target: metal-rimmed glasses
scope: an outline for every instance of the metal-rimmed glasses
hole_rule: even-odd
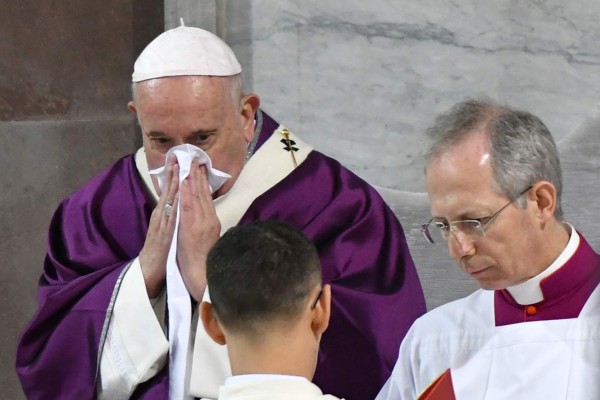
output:
[[[485,230],[496,217],[506,208],[530,190],[534,186],[529,186],[492,215],[486,217],[475,219],[461,220],[449,222],[447,221],[439,221],[432,219],[426,224],[421,225],[421,231],[426,240],[432,244],[439,243],[443,243],[448,240],[450,233],[457,234],[455,233],[460,232],[462,236],[468,240],[474,241],[485,236]]]

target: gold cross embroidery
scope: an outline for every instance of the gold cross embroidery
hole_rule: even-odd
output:
[[[288,129],[284,128],[280,131],[284,138],[280,141],[287,147],[283,148],[290,153],[294,166],[295,167],[297,167],[297,162],[294,153],[296,151],[298,151],[298,148],[293,146],[297,143],[290,139],[290,135],[291,133]]]

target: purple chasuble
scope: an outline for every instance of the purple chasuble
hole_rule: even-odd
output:
[[[39,281],[38,298],[39,308],[31,323],[21,337],[17,352],[16,367],[27,399],[95,399],[95,377],[100,336],[107,313],[113,290],[124,267],[139,254],[144,242],[149,221],[155,202],[140,180],[132,156],[128,156],[94,178],[81,189],[64,200],[55,213],[50,225],[48,236],[48,247],[43,273]]]
[[[570,259],[556,271],[542,280],[540,286],[545,300],[531,305],[522,305],[517,303],[507,290],[497,290],[494,294],[495,322],[496,326],[508,325],[522,322],[577,318],[591,294],[600,283],[600,255],[596,254],[580,233],[580,242],[576,251]]]
[[[261,219],[278,219],[299,227],[316,244],[322,264],[324,282],[332,285],[333,299],[331,321],[323,337],[314,381],[326,392],[350,400],[373,399],[390,374],[396,360],[400,342],[415,319],[425,312],[424,297],[402,229],[394,214],[372,187],[332,159],[314,151],[294,171],[252,203],[240,223]],[[144,243],[149,221],[155,202],[138,175],[133,156],[126,156],[62,202],[51,222],[44,272],[39,281],[39,309],[19,342],[16,367],[27,399],[95,399],[97,360],[103,326],[112,309],[111,296],[126,265],[138,255]],[[137,399],[168,399],[168,365],[155,376],[138,386],[131,398]],[[259,111],[260,132],[255,152],[280,124]]]

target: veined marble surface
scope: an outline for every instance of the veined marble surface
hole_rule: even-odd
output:
[[[600,33],[596,16],[600,15],[600,2],[593,0],[570,2],[555,0],[507,1],[446,0],[294,1],[218,1],[220,7],[216,12],[222,35],[238,55],[248,80],[245,86],[260,95],[264,109],[320,150],[336,158],[369,182],[392,188],[414,191],[424,191],[422,152],[425,131],[436,115],[466,97],[485,96],[534,113],[543,119],[558,140],[574,130],[588,117],[596,113],[600,95]]]

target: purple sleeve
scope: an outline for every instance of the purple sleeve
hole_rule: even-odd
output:
[[[144,242],[149,218],[153,205],[138,177],[132,156],[119,160],[115,165],[92,180],[79,191],[67,198],[60,206],[53,217],[48,234],[48,248],[43,273],[39,280],[38,297],[39,307],[32,321],[21,337],[17,352],[16,368],[27,399],[71,398],[82,399],[95,399],[95,377],[100,336],[115,284],[125,265],[138,255]]]
[[[321,258],[324,282],[331,284],[333,305],[329,327],[322,339],[317,370],[313,381],[325,392],[351,400],[373,399],[390,375],[397,358],[400,343],[415,319],[425,313],[425,301],[419,280],[400,224],[393,213],[373,188],[335,161],[314,151],[292,174],[256,200],[243,218],[241,223],[259,219],[277,219],[296,225],[316,244]]]

